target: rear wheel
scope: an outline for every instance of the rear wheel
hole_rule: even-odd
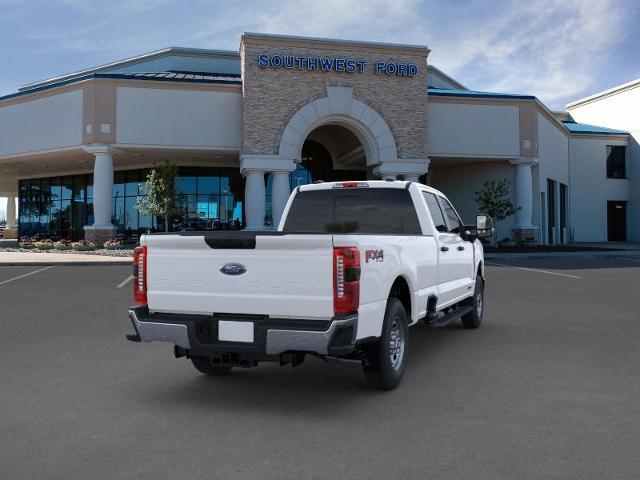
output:
[[[201,357],[191,357],[191,360],[195,368],[200,372],[207,375],[218,376],[225,375],[229,373],[232,367],[231,366],[215,365],[212,364],[209,358]]]
[[[389,390],[396,388],[400,383],[405,369],[408,349],[408,323],[405,308],[399,299],[394,297],[388,299],[383,325],[382,334],[379,341],[368,346],[364,363],[364,372],[367,379],[376,389]]]
[[[476,278],[474,293],[474,295],[467,304],[473,306],[473,310],[467,314],[462,316],[461,319],[463,327],[467,329],[477,329],[480,325],[482,321],[484,308],[484,282],[481,276],[479,274]]]

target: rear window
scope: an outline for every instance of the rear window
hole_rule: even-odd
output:
[[[396,234],[420,235],[421,231],[413,203],[408,190],[391,188],[357,188],[353,189],[338,189],[303,191],[296,194],[285,222],[284,231],[291,233],[323,233]]]

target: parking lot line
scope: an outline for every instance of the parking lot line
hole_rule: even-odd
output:
[[[580,279],[582,277],[574,275],[555,272],[544,270],[530,268],[515,266],[514,265],[500,264],[492,262],[486,262],[487,265],[492,265],[496,266],[509,267],[522,270],[548,274],[553,275],[567,277],[576,279]]]
[[[2,285],[21,279],[25,277],[30,276],[35,274],[49,269],[53,267],[52,266],[48,266],[43,268],[30,272],[24,274],[16,277],[11,278],[7,280],[0,282],[0,285]]]
[[[122,288],[126,285],[133,279],[133,275],[131,275],[128,277],[119,284],[115,287],[119,289]]]

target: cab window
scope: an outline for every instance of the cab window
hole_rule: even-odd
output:
[[[439,232],[447,232],[448,230],[441,208],[439,204],[435,195],[431,193],[427,192],[422,192],[426,202],[429,211],[434,223],[435,229]]]
[[[449,201],[443,197],[439,197],[445,217],[448,229],[447,231],[451,233],[455,233],[460,234],[461,230],[462,223],[456,212],[453,208]]]

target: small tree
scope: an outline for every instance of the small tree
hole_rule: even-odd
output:
[[[146,195],[137,197],[136,209],[142,214],[150,216],[157,216],[164,219],[165,227],[165,231],[169,232],[169,222],[170,218],[176,211],[176,200],[175,179],[177,175],[177,167],[173,162],[165,161],[156,167],[150,170],[146,178],[147,183],[143,188]]]
[[[509,217],[515,214],[520,207],[516,208],[510,200],[509,183],[506,178],[497,182],[495,180],[485,181],[482,188],[479,192],[475,192],[475,199],[481,212],[490,215],[496,223]],[[497,245],[497,230],[494,236],[494,240]]]

